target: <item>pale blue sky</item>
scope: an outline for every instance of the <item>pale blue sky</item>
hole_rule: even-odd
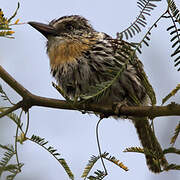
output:
[[[97,155],[98,153],[95,134],[95,129],[98,118],[93,115],[81,114],[80,112],[37,107],[33,107],[30,111],[30,125],[28,135],[34,134],[44,138],[49,141],[49,145],[54,146],[70,166],[75,176],[75,179],[79,180],[84,168],[92,154]],[[128,0],[124,1],[116,0],[92,0],[88,1],[80,0],[67,0],[63,1],[53,0],[49,1],[39,0],[24,1],[20,1],[21,6],[17,16],[21,22],[33,21],[48,22],[53,19],[64,15],[79,14],[86,17],[98,31],[103,31],[115,37],[117,31],[121,31],[129,25],[135,18],[138,14],[139,10],[136,5],[136,1]],[[54,81],[49,72],[49,62],[45,49],[46,40],[41,34],[28,25],[23,25],[13,28],[16,31],[14,40],[1,38],[0,43],[0,63],[12,76],[26,88],[37,95],[62,99],[55,89],[51,86],[51,82]],[[127,173],[107,161],[106,163],[109,175],[104,179],[109,180],[123,179],[124,180],[134,179],[145,180],[164,180],[169,179],[178,180],[180,177],[179,172],[173,171],[156,175],[151,173],[146,166],[143,155],[139,154],[121,152],[127,147],[136,146],[140,145],[134,126],[129,120],[122,120],[116,121],[110,118],[104,120],[100,126],[100,139],[102,151],[107,151],[114,155],[130,169]],[[149,48],[143,48],[143,54],[139,56],[143,63],[150,80],[156,92],[159,106],[162,98],[170,92],[179,82],[179,74],[173,66],[173,62],[170,57],[172,50],[170,47],[170,39],[166,31],[168,25],[164,19],[153,32]],[[21,162],[26,163],[22,169],[22,173],[17,176],[16,180],[31,180],[35,179],[42,180],[68,180],[68,177],[61,166],[46,152],[35,144],[26,141],[23,146],[19,145],[19,156]],[[168,120],[165,118],[156,118],[155,123],[156,133],[163,147],[167,149],[174,129],[178,121],[177,117],[169,117]],[[5,144],[14,142],[15,126],[8,118],[1,119],[0,143]],[[10,16],[14,11],[17,5],[18,0],[2,0],[0,7],[4,10],[4,13]],[[152,14],[153,16],[149,20],[148,28],[156,18],[162,13],[165,8],[165,1],[162,1]],[[16,102],[20,98],[13,91],[0,80],[0,82],[11,98]],[[170,161],[174,163],[180,163],[180,156],[173,155],[169,155]],[[140,40],[145,31],[135,37],[132,41]],[[100,161],[95,167],[92,172],[97,169],[103,169]],[[180,96],[176,96],[172,101],[180,102]],[[176,145],[180,149],[180,143]]]

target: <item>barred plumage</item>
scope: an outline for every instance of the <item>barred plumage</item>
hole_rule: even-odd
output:
[[[112,80],[114,74],[116,74],[123,67],[127,60],[128,56],[125,49],[123,49],[124,46],[128,47],[126,51],[132,51],[128,43],[122,40],[117,40],[104,33],[95,31],[85,18],[77,15],[70,16],[65,16],[55,20],[51,21],[49,25],[33,22],[28,23],[39,31],[48,39],[47,44],[47,50],[50,60],[51,72],[57,81],[59,85],[70,98],[74,98],[91,92],[91,87],[99,84],[105,82]],[[99,99],[97,103],[102,104],[106,103],[111,105],[115,102],[125,102],[125,104],[130,106],[135,105],[149,105],[151,101],[146,88],[144,85],[141,72],[144,72],[142,65],[138,58],[135,57],[136,62],[141,66],[136,66],[129,61],[126,65],[125,69],[117,80],[109,89],[108,93],[107,93]],[[147,164],[154,173],[161,172],[161,167],[165,168],[167,165],[167,161],[163,155],[161,147],[152,130],[147,118],[131,118],[136,128],[141,142],[144,148],[153,152],[154,154],[159,155],[159,159],[151,156],[152,155],[146,155]],[[148,82],[147,77],[145,77],[147,81]]]

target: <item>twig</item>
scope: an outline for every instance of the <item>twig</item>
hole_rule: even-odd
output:
[[[96,136],[98,148],[100,158],[104,169],[105,175],[106,176],[108,174],[107,171],[104,161],[102,155],[100,143],[99,138],[99,134],[98,129],[99,131],[99,125],[103,118],[99,118],[101,119],[97,122],[96,129]]]
[[[19,127],[17,126],[16,130],[15,143],[15,151],[16,159],[18,166],[18,171],[21,172],[19,159],[18,156],[17,147],[18,137],[18,133]],[[23,109],[20,113],[19,117],[19,121],[18,124],[22,124],[21,123],[20,120],[21,122],[21,118],[23,111]]]
[[[13,106],[4,111],[5,112],[0,113],[0,118],[1,118],[14,111],[22,107],[23,107],[24,102],[22,101],[19,102]]]
[[[29,110],[27,113],[27,121],[25,133],[25,137],[26,137],[29,127]]]

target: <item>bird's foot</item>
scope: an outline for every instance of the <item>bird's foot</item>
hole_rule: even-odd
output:
[[[121,108],[125,106],[129,106],[127,104],[127,102],[128,101],[124,100],[120,102],[117,102],[113,103],[113,107],[112,107],[116,115],[119,117],[121,116]]]

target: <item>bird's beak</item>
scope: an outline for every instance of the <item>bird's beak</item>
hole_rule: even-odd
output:
[[[47,24],[45,24],[37,22],[28,22],[29,26],[30,25],[42,34],[43,34],[47,39],[49,35],[57,35],[57,31],[54,27]]]

